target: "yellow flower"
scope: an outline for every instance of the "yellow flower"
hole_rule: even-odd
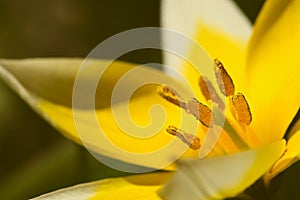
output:
[[[178,154],[177,149],[171,148],[161,152],[154,158],[147,160],[127,154],[146,154],[162,148],[173,141],[182,149],[187,144],[192,148],[188,149],[177,164],[177,168],[171,180],[167,180],[170,173],[141,175],[127,178],[110,179],[57,192],[49,195],[68,195],[78,198],[87,198],[96,194],[91,198],[108,199],[125,198],[127,194],[129,199],[159,199],[163,197],[167,199],[222,199],[239,194],[263,175],[266,182],[297,161],[300,154],[300,131],[297,127],[288,133],[287,144],[283,138],[289,126],[299,109],[300,85],[297,54],[300,47],[300,30],[298,25],[300,2],[290,0],[286,1],[274,0],[266,2],[255,24],[253,31],[249,22],[231,1],[200,1],[164,0],[162,4],[162,23],[164,27],[175,29],[193,38],[205,48],[211,57],[221,60],[234,83],[235,91],[226,96],[226,105],[233,101],[231,110],[226,110],[226,120],[231,128],[225,126],[215,146],[205,159],[198,159],[199,148],[203,143],[208,124],[204,122],[199,128],[196,136],[200,139],[196,141],[178,130],[181,118],[181,109],[160,98],[153,86],[144,87],[134,94],[129,104],[132,119],[140,126],[145,126],[152,120],[147,117],[149,105],[157,103],[164,105],[167,117],[164,127],[158,134],[148,139],[132,137],[124,133],[115,121],[110,104],[112,92],[117,81],[123,75],[135,66],[131,63],[114,62],[101,78],[100,83],[106,85],[96,92],[96,115],[101,128],[107,133],[106,137],[119,148],[113,148],[102,141],[92,119],[95,113],[88,108],[72,109],[72,91],[76,74],[82,61],[81,59],[46,59],[0,60],[0,77],[13,88],[31,107],[69,138],[79,143],[83,142],[89,148],[102,155],[129,163],[154,168],[174,169],[173,165],[167,166]],[[173,55],[165,54],[165,63],[176,67],[190,82],[196,92],[199,101],[206,102],[198,85],[199,76],[189,65],[179,62]],[[89,60],[89,66],[105,67],[109,61]],[[187,49],[187,57],[193,59],[200,54],[190,48],[188,44],[184,44]],[[168,130],[179,138],[175,138],[166,133],[165,129],[169,125],[176,126]],[[152,119],[161,118],[161,112],[152,112]],[[116,107],[126,107],[127,103],[119,102]],[[167,97],[171,93],[161,92],[160,95]],[[164,45],[169,46],[168,39],[164,37]],[[83,135],[78,133],[78,129],[85,130]],[[86,74],[87,80],[95,74]],[[195,118],[187,121],[194,125]],[[168,78],[167,75],[157,74],[163,78]],[[192,107],[187,111],[194,115]],[[160,177],[166,177],[166,180],[160,181]],[[77,117],[75,125],[73,114]],[[137,82],[141,77],[135,77]],[[208,67],[213,65],[208,62]]]

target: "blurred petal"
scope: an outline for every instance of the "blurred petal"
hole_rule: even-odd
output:
[[[246,44],[251,33],[251,23],[233,1],[229,0],[213,0],[209,1],[201,0],[191,0],[187,1],[177,0],[163,0],[162,3],[161,18],[162,27],[166,28],[170,28],[186,35],[197,42],[202,45],[212,58],[218,57],[224,64],[236,82],[242,87],[245,74],[244,51]],[[192,45],[189,43],[176,43],[172,38],[167,35],[163,35],[163,44],[165,48],[176,45],[182,45],[177,48],[184,49],[186,56],[189,60],[196,60],[199,56],[199,52],[192,49]],[[184,67],[182,59],[170,53],[164,52],[165,65],[166,64],[173,67]],[[190,79],[197,82],[199,75],[191,71],[188,75]],[[198,59],[198,64],[203,65],[203,61]],[[207,67],[211,66],[203,66]]]
[[[300,102],[300,75],[299,66],[300,58],[298,54],[300,50],[300,27],[298,23],[300,19],[300,1],[292,0],[281,1],[281,0],[266,1],[266,2],[258,18],[254,28],[254,32],[250,41],[247,62],[248,79],[245,80],[248,85],[246,92],[253,116],[252,128],[265,144],[282,138],[289,125],[299,108]]]
[[[283,171],[294,163],[299,160],[300,156],[300,130],[299,130],[288,140],[287,144],[286,151],[282,157],[276,162],[270,171],[266,176],[268,178],[272,178],[278,174]]]
[[[140,98],[134,98],[129,104],[131,119],[138,126],[143,129],[136,129],[131,127],[132,121],[128,121],[127,112],[117,112],[119,122],[114,116],[114,112],[109,108],[94,111],[86,110],[71,110],[70,108],[51,103],[43,100],[37,102],[39,107],[51,121],[53,125],[68,137],[80,143],[84,143],[85,146],[102,155],[124,161],[130,163],[155,168],[165,168],[169,164],[173,163],[178,157],[191,158],[198,158],[199,151],[189,149],[182,141],[166,132],[167,125],[174,125],[181,128],[189,133],[193,133],[197,130],[197,135],[202,143],[208,131],[200,125],[197,129],[198,123],[193,116],[181,110],[170,103],[164,101],[157,95],[152,93],[148,93]],[[213,150],[208,156],[210,157],[232,153],[240,150],[233,142],[226,131],[222,131]],[[164,113],[159,110],[152,110],[150,119],[148,115],[150,106],[156,104],[163,106],[166,117],[164,124],[160,127],[159,121],[164,117]],[[128,107],[126,103],[121,103],[113,107],[117,110]],[[76,116],[76,125],[74,121],[74,112]],[[98,121],[94,121],[95,113]],[[151,122],[151,126],[144,126]],[[124,129],[120,127],[121,123]],[[102,132],[99,133],[100,127]]]
[[[74,83],[77,73],[84,59],[78,58],[34,58],[32,59],[0,59],[0,72],[1,78],[15,90],[27,103],[31,101],[27,95],[34,95],[58,104],[70,107],[72,106],[72,98]],[[100,81],[105,87],[98,88],[96,95],[96,107],[101,108],[109,106],[111,103],[111,94],[115,84],[122,75],[134,67],[136,65],[123,62],[115,62],[107,68],[107,72],[102,76]],[[107,60],[94,60],[92,59],[85,63],[85,66],[94,66],[95,70],[104,68],[111,63]],[[95,76],[91,70],[84,77],[88,83],[89,79]],[[29,92],[31,94],[25,94]]]
[[[160,192],[165,199],[175,199],[179,200],[188,199],[223,199],[228,197],[232,197],[240,193],[252,184],[265,173],[280,156],[284,152],[285,146],[285,141],[279,141],[261,148],[255,149],[235,154],[208,159],[198,160],[181,160],[178,164],[178,168],[173,177]]]
[[[67,137],[93,150],[97,153],[103,155],[127,162],[154,168],[159,168],[166,167],[178,158],[187,150],[186,156],[191,157],[197,156],[197,151],[190,150],[186,145],[177,138],[168,134],[165,130],[168,125],[175,125],[193,133],[197,128],[198,123],[194,118],[172,104],[165,101],[157,94],[155,85],[147,86],[141,88],[131,96],[129,103],[125,99],[121,99],[111,108],[112,95],[116,82],[136,65],[122,62],[114,62],[101,78],[99,85],[103,86],[97,88],[96,99],[96,111],[93,105],[85,106],[72,109],[72,93],[76,74],[83,59],[28,59],[24,60],[0,60],[0,77],[35,110],[39,114]],[[166,80],[168,77],[160,71],[149,69],[147,75],[155,75],[156,79]],[[137,76],[131,77],[125,85],[129,85],[144,80],[144,73]],[[99,68],[104,68],[109,61],[91,60],[88,65],[94,65]],[[95,73],[86,73],[83,79],[88,83],[95,75]],[[85,94],[85,88],[81,89],[83,101],[88,98]],[[127,89],[122,91],[126,93]]]
[[[70,108],[51,103],[44,100],[38,101],[38,106],[49,119],[56,128],[57,128],[69,138],[83,144],[90,149],[102,155],[124,161],[130,163],[155,168],[162,168],[173,162],[186,150],[187,146],[177,138],[168,134],[165,130],[169,124],[180,124],[180,109],[176,108],[171,104],[161,101],[157,95],[152,93],[152,96],[148,95],[143,98],[137,98],[131,101],[130,106],[131,121],[127,125],[128,118],[127,113],[122,112],[118,112],[118,118],[125,121],[116,121],[114,114],[110,108],[98,110],[96,110],[96,119],[94,111],[86,110],[71,110]],[[151,119],[148,115],[149,104],[160,102],[164,105],[167,117],[161,128],[159,123],[163,116],[160,109],[151,111]],[[193,157],[197,156],[197,151],[189,150],[185,153]],[[128,104],[120,104],[114,107],[117,109],[126,108]],[[119,127],[120,123],[129,131],[129,133]],[[136,123],[137,130],[131,127],[131,123]],[[151,126],[145,128],[144,126],[151,122]],[[77,125],[75,123],[73,113],[75,113]],[[144,127],[145,130],[139,131],[138,130]],[[192,121],[197,121],[192,118]]]
[[[33,200],[61,200],[65,199],[72,200],[77,200],[90,199],[88,200],[99,199],[111,200],[120,199],[138,199],[146,199],[151,200],[162,199],[158,196],[157,192],[164,182],[168,179],[169,175],[168,173],[155,173],[151,174],[148,174],[131,176],[119,178],[114,178],[106,179],[94,182],[82,184],[63,189],[40,196]]]
[[[296,116],[297,120],[293,125],[288,134],[288,138],[289,138],[293,135],[299,130],[300,130],[300,118],[299,117],[300,113],[299,110]],[[298,119],[297,117],[298,114]]]
[[[135,65],[122,62],[114,62],[101,78],[96,95],[96,111],[93,105],[72,108],[72,93],[77,72],[83,60],[79,59],[54,59],[1,60],[0,77],[15,91],[38,113],[46,120],[68,138],[88,148],[101,155],[133,164],[154,168],[174,169],[174,167],[167,167],[179,157],[198,157],[199,151],[192,150],[179,139],[166,133],[166,128],[170,125],[174,125],[191,134],[196,133],[202,143],[206,137],[207,129],[203,128],[193,116],[161,98],[156,92],[156,85],[148,85],[137,90],[131,98],[128,105],[127,99],[121,99],[113,106],[111,105],[112,95],[116,82],[133,68]],[[221,155],[238,151],[225,131],[220,137],[214,149],[209,156]],[[159,70],[148,69],[147,76],[166,81],[170,78]],[[138,71],[139,75],[131,77],[124,85],[130,85],[144,79],[144,71]],[[102,69],[109,61],[91,60],[89,64]],[[96,73],[86,73],[84,79],[88,83],[94,77]],[[89,98],[84,93],[86,89],[81,88],[83,103]],[[176,90],[177,85],[182,85],[172,80],[172,87]],[[178,87],[183,93],[185,88]],[[140,65],[138,69],[144,69]]]

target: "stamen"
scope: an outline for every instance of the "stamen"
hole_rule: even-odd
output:
[[[225,106],[223,102],[217,93],[211,82],[205,77],[200,76],[199,81],[199,86],[203,95],[206,99],[208,102],[208,100],[212,100],[214,102],[218,104],[220,109],[223,110],[225,109]]]
[[[215,73],[219,87],[221,91],[225,96],[229,96],[234,94],[235,88],[234,89],[234,84],[230,76],[225,69],[222,63],[217,59],[214,60],[216,68],[215,69]]]
[[[191,149],[196,150],[200,148],[201,147],[200,143],[200,139],[198,137],[188,133],[186,133],[174,126],[170,126],[166,129],[169,134],[176,136],[191,148]]]
[[[196,99],[194,98],[192,98],[188,100],[186,104],[188,112],[189,112],[195,116],[204,126],[208,127],[212,127],[213,123],[213,114],[211,110],[205,105],[201,103]]]
[[[251,123],[252,119],[252,115],[250,109],[250,108],[247,101],[245,97],[242,93],[235,94],[237,95],[232,96],[232,104],[234,108],[236,115],[237,120],[241,123],[244,124],[248,125]]]
[[[186,103],[182,100],[180,99],[180,95],[178,93],[164,85],[159,85],[157,88],[157,93],[166,100],[176,105],[185,109],[186,109]]]

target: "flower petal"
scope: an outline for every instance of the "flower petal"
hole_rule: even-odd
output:
[[[274,177],[300,159],[300,130],[299,130],[288,140],[287,144],[286,151],[282,157],[277,161],[269,172],[266,176],[266,179],[269,179]]]
[[[235,154],[208,159],[198,160],[189,160],[178,162],[178,169],[171,181],[167,183],[160,193],[166,199],[222,199],[235,196],[241,192],[253,183],[267,171],[272,165],[282,154],[285,148],[285,141],[278,141],[262,148],[255,149]]]
[[[293,135],[299,130],[300,130],[300,118],[299,117],[300,113],[299,110],[296,116],[297,120],[295,123],[294,123],[287,136],[289,138]],[[298,115],[298,119],[297,117]]]
[[[58,190],[47,194],[42,195],[33,199],[34,200],[61,200],[65,199],[72,200],[77,200],[90,199],[88,200],[99,199],[111,200],[120,199],[148,199],[150,200],[161,199],[157,193],[158,190],[162,185],[169,177],[170,173],[151,173],[153,174],[148,174],[131,176],[119,178],[114,178],[106,179],[94,182],[82,184],[63,189]]]
[[[248,77],[246,80],[247,84],[247,97],[249,101],[253,117],[252,127],[259,136],[264,143],[275,141],[282,138],[289,125],[299,108],[300,102],[300,75],[299,66],[300,58],[298,54],[300,50],[300,27],[297,25],[300,18],[300,2],[291,0],[284,1],[278,0],[266,1],[266,2],[255,24],[254,32],[250,41],[247,62],[247,69]]]
[[[0,67],[1,78],[17,92],[33,109],[58,130],[68,138],[96,152],[96,158],[100,155],[123,161],[129,163],[152,168],[174,168],[167,166],[180,157],[198,157],[199,151],[192,150],[178,138],[168,134],[165,129],[171,124],[191,134],[196,133],[202,145],[207,134],[207,130],[191,115],[161,98],[156,92],[156,85],[148,85],[136,91],[129,102],[122,98],[111,107],[112,94],[116,83],[123,74],[127,74],[135,65],[122,62],[114,62],[99,82],[105,86],[97,88],[96,99],[96,111],[93,105],[85,105],[74,108],[71,107],[72,95],[76,75],[83,60],[79,59],[48,59],[2,60]],[[230,139],[226,133],[222,133],[210,156],[235,152],[239,149],[234,148]],[[160,71],[148,69],[148,71],[129,78],[123,85],[131,84],[145,80],[144,75],[165,81],[171,78]],[[98,60],[91,60],[89,64],[101,68],[105,67],[108,61]],[[96,73],[86,73],[83,79],[90,82]],[[84,93],[86,89],[82,89],[79,98],[83,97],[83,104],[89,97]],[[176,87],[179,83],[172,81],[172,87]],[[178,88],[184,92],[184,88]],[[133,166],[131,170],[137,170]],[[140,65],[139,69],[144,69]]]
[[[14,90],[39,114],[67,137],[78,143],[82,144],[99,154],[130,163],[155,168],[161,168],[166,167],[178,158],[187,150],[186,156],[197,156],[197,152],[191,150],[182,142],[177,138],[168,134],[165,130],[168,125],[175,125],[193,133],[197,130],[198,122],[190,115],[159,97],[156,93],[156,86],[146,86],[134,93],[131,97],[128,105],[127,99],[121,99],[111,107],[112,94],[116,83],[124,73],[125,74],[136,65],[120,62],[114,62],[101,78],[100,83],[103,87],[98,87],[96,95],[96,111],[93,105],[80,105],[75,109],[71,108],[72,94],[74,83],[78,69],[83,60],[81,59],[28,59],[24,60],[0,60],[0,74],[2,79]],[[150,68],[147,72],[148,77],[152,75],[161,80],[165,80],[169,78],[159,71]],[[94,60],[88,64],[101,68],[107,65],[108,61]],[[145,73],[132,77],[124,85],[139,82]],[[86,81],[90,81],[92,77],[96,76],[95,73],[88,73],[82,78]],[[80,98],[88,99],[83,88]],[[151,107],[158,104],[163,107]]]
[[[78,70],[85,59],[79,58],[33,58],[29,59],[0,59],[0,72],[1,78],[15,90],[29,104],[31,97],[27,98],[26,93],[30,92],[29,96],[33,94],[58,104],[70,107],[72,106],[72,98],[74,83]],[[109,106],[111,102],[111,98],[110,97],[115,84],[122,75],[134,67],[136,65],[123,62],[114,62],[111,66],[107,68],[107,74],[102,76],[101,79],[102,84],[106,86],[99,89],[96,94],[96,107],[101,108]],[[107,60],[98,60],[90,59],[85,65],[90,66],[94,66],[95,69],[102,69],[111,63]],[[90,78],[96,76],[91,72],[95,72],[90,70],[90,73],[85,75],[87,83]]]
[[[209,1],[201,0],[192,0],[188,1],[176,0],[162,0],[161,19],[162,27],[173,29],[188,36],[203,46],[212,58],[218,57],[223,62],[230,73],[241,88],[245,75],[244,50],[249,37],[251,33],[251,23],[233,1],[223,0],[213,0]],[[195,52],[191,47],[192,45],[188,43],[177,42],[167,35],[162,35],[164,48],[168,49],[169,46],[180,45],[179,49],[184,49],[188,58],[194,60],[199,56],[199,52]],[[170,53],[165,52],[164,56],[165,64],[175,67],[185,67],[182,63],[182,59]],[[199,77],[192,77],[193,72],[189,72],[190,77],[197,81]],[[200,59],[199,63],[202,63]]]
[[[162,102],[157,95],[152,93],[152,95],[143,96],[143,98],[133,99],[130,104],[131,109],[130,113],[133,121],[128,121],[127,113],[123,112],[118,112],[118,118],[125,121],[116,121],[114,114],[110,108],[98,110],[96,110],[96,118],[94,111],[86,110],[75,110],[45,101],[46,100],[37,101],[39,107],[56,128],[73,140],[79,143],[83,143],[87,147],[95,152],[105,156],[121,160],[125,162],[153,168],[162,168],[166,167],[172,163],[186,151],[186,156],[196,157],[198,152],[186,148],[188,147],[177,138],[168,134],[165,130],[169,124],[180,124],[180,109],[166,102]],[[160,120],[164,117],[160,109],[151,111],[151,117],[154,121],[149,120],[148,112],[149,104],[161,102],[164,106],[167,118],[161,125]],[[114,107],[116,110],[126,108],[128,104],[120,104]],[[139,130],[145,126],[144,130],[137,131],[131,127],[132,122],[137,123],[137,130]],[[196,124],[197,122],[190,116],[186,116],[191,118]],[[145,127],[150,122],[152,126]],[[120,123],[126,130],[120,128]],[[75,112],[75,118],[72,116]]]

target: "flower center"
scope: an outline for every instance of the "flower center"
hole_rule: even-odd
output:
[[[230,112],[224,116],[223,112],[225,109],[225,104],[218,94],[216,89],[207,77],[200,76],[199,81],[199,87],[207,102],[210,101],[218,106],[217,112],[213,113],[211,109],[206,105],[200,102],[195,98],[184,98],[175,91],[169,87],[164,85],[157,86],[157,93],[166,100],[178,106],[194,116],[205,128],[214,128],[219,127],[226,131],[235,145],[240,149],[249,147],[249,142],[245,136],[245,134],[247,127],[252,122],[252,117],[249,105],[244,95],[240,92],[235,95],[235,87],[232,79],[221,62],[217,59],[214,60],[215,66],[215,74],[219,89],[229,102]],[[167,128],[167,132],[172,135],[177,137],[186,144],[193,150],[198,150],[201,146],[199,137],[188,133],[172,125]],[[223,115],[225,118],[225,122],[223,125],[219,125],[216,119],[218,115]]]

